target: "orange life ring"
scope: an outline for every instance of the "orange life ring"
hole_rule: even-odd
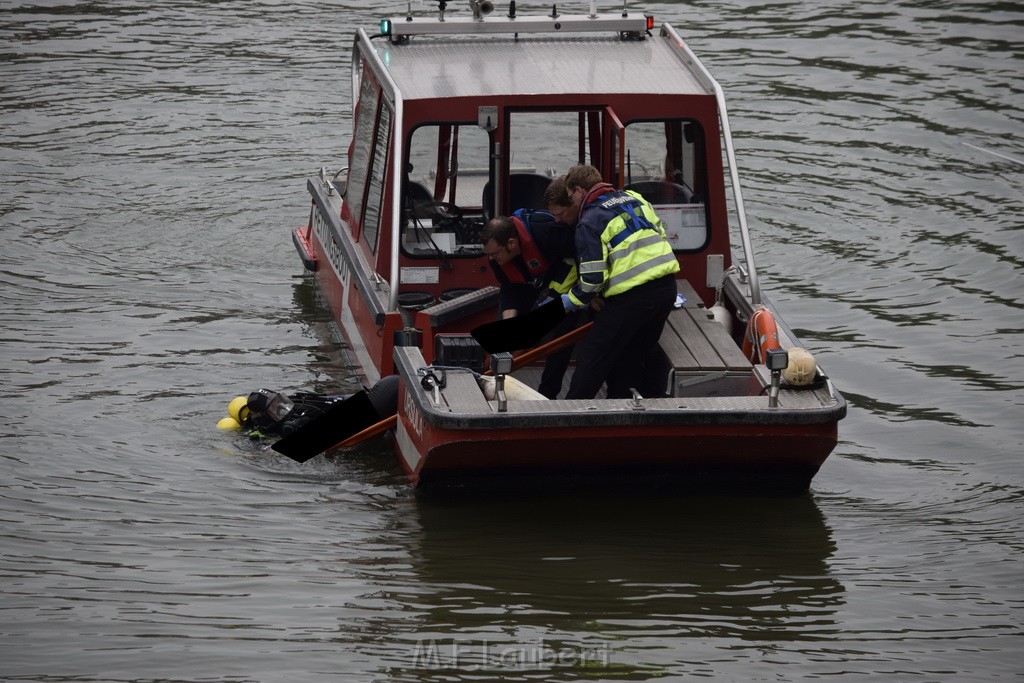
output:
[[[749,319],[742,347],[743,354],[753,363],[764,363],[769,349],[780,348],[777,325],[773,314],[767,309],[762,307],[755,310]]]

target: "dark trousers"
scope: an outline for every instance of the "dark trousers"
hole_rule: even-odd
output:
[[[643,383],[647,361],[656,348],[668,316],[674,305],[676,294],[675,277],[670,275],[641,285],[621,294],[608,298],[602,310],[597,314],[594,325],[584,340],[577,345],[576,367],[566,399],[587,399],[595,397],[603,383],[607,382],[607,397],[612,398],[629,398],[631,388],[640,389]]]
[[[571,345],[567,347],[549,354],[546,358],[538,391],[549,399],[556,399],[561,390],[563,379],[570,362],[575,346]],[[568,333],[592,319],[591,310],[586,310],[568,313],[565,319],[561,322],[549,333],[545,336],[541,343],[545,343]]]

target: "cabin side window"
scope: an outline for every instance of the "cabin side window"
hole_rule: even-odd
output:
[[[408,159],[402,197],[402,249],[408,256],[428,258],[455,256],[479,256],[482,252],[478,234],[483,222],[482,199],[488,173],[490,137],[474,122],[423,125],[413,130],[408,145]]]
[[[387,171],[387,160],[390,146],[392,119],[391,109],[386,105],[381,106],[379,120],[376,129],[376,138],[374,142],[363,218],[361,223],[362,236],[372,251],[376,251],[380,225],[381,206],[383,201],[385,182]]]
[[[351,149],[348,180],[345,196],[347,212],[343,216],[352,223],[353,234],[357,234],[361,227],[367,188],[368,175],[373,161],[372,154],[375,136],[374,132],[380,100],[379,91],[373,79],[365,76],[362,83]]]
[[[675,251],[698,251],[704,248],[710,238],[706,201],[706,165],[703,153],[703,130],[696,121],[684,119],[632,122],[626,125],[625,175],[623,186],[638,192],[654,205],[665,226],[669,239]]]

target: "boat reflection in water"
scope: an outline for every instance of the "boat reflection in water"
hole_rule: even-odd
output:
[[[416,679],[416,671],[429,678],[443,670],[607,667],[620,675],[679,664],[690,646],[702,650],[693,662],[709,656],[737,659],[736,654],[710,652],[706,639],[714,639],[732,650],[756,647],[758,660],[765,650],[835,633],[835,609],[843,602],[843,586],[830,575],[828,562],[836,546],[817,506],[810,497],[764,500],[735,498],[699,499],[620,497],[605,499],[581,496],[577,498],[479,501],[417,498],[415,518],[402,524],[412,544],[399,569],[386,563],[375,583],[387,586],[370,599],[389,603],[388,616],[359,624],[360,632],[372,634],[371,649],[400,653],[388,673]]]

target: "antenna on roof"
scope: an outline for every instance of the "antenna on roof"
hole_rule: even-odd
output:
[[[590,0],[590,18],[596,18],[597,16],[596,4],[596,0]]]
[[[446,0],[438,0],[439,12],[439,21],[444,22],[445,20],[444,15],[446,8],[447,3]]]
[[[558,18],[557,5],[553,3],[550,17],[553,19],[557,19]]]
[[[623,7],[621,16],[624,18],[628,17],[627,4],[628,0],[623,0]]]

